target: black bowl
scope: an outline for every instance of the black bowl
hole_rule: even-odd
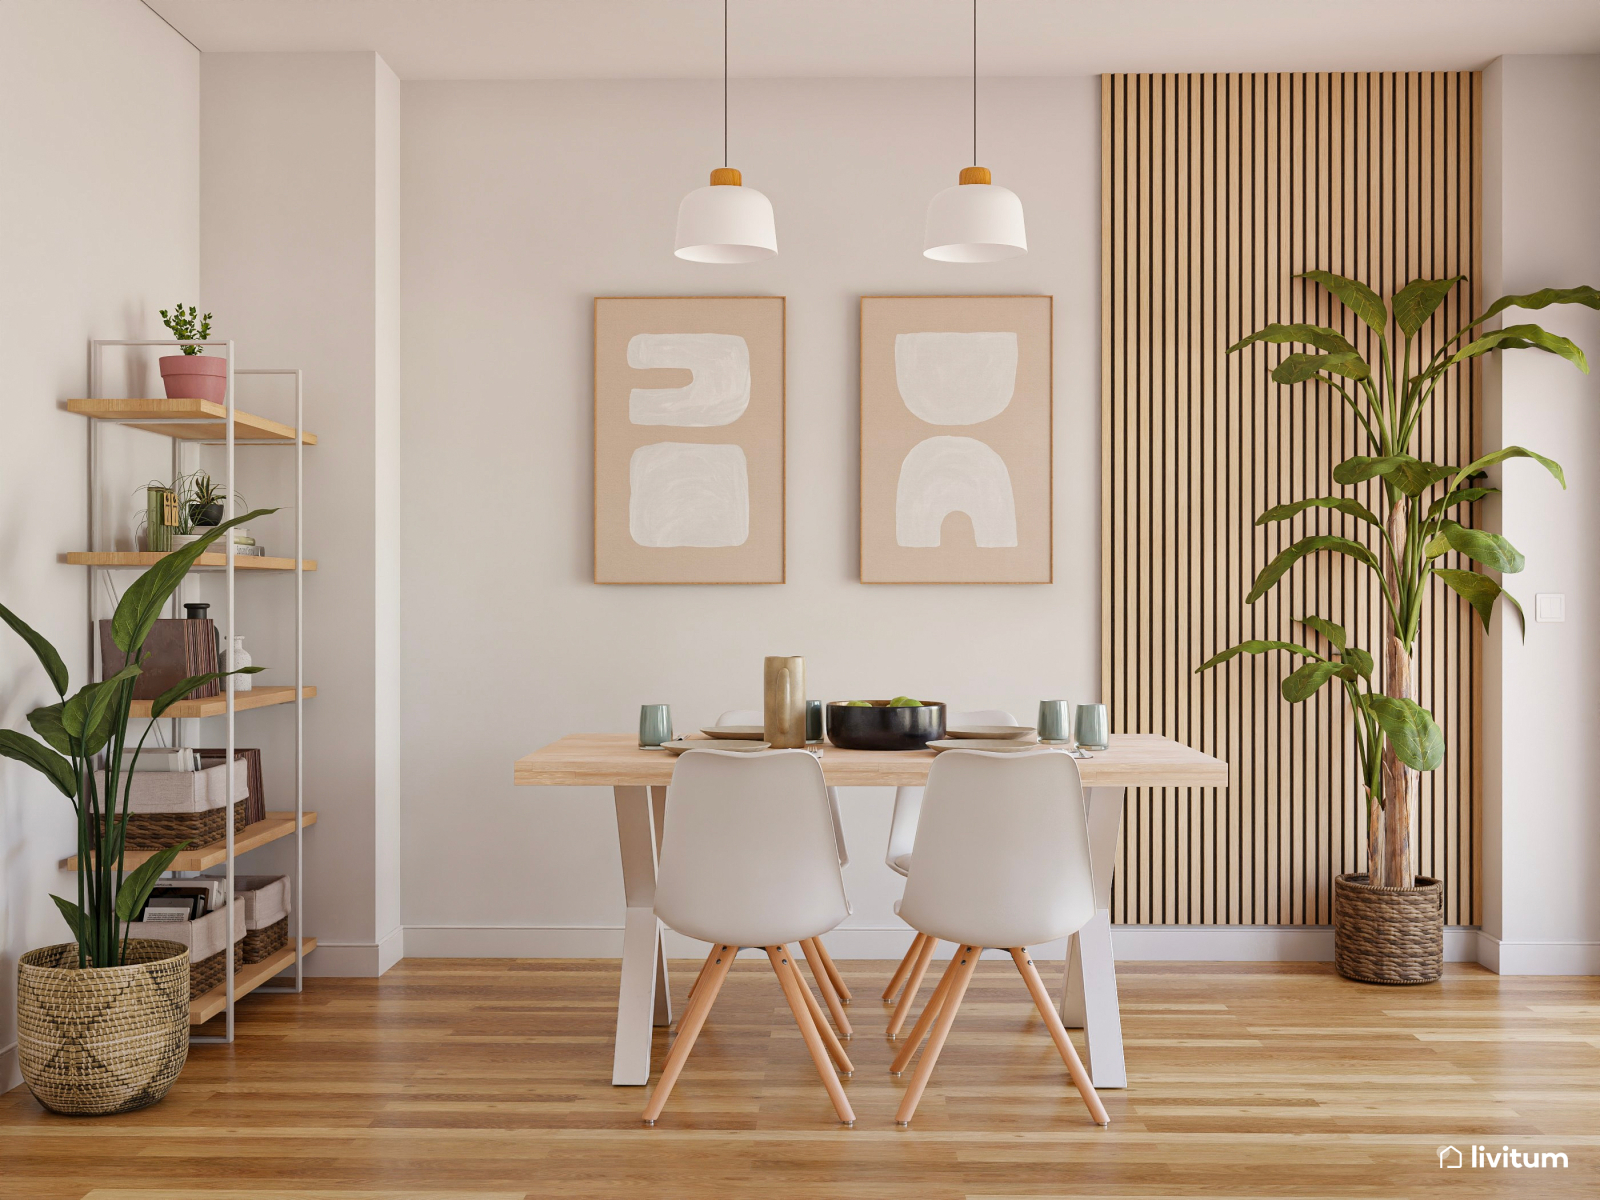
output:
[[[920,707],[890,707],[888,701],[873,701],[871,707],[853,707],[843,702],[832,702],[827,707],[827,737],[835,745],[842,748],[882,751],[924,750],[927,742],[944,737],[946,708],[942,702],[923,702]]]

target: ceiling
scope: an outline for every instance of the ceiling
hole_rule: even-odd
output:
[[[1503,54],[1600,52],[1600,4],[1593,0],[979,0],[979,68],[986,75],[1037,76],[1095,74],[1103,71],[1433,69],[1477,68]],[[721,3],[717,0],[144,0],[202,51],[378,51],[402,79],[701,78],[721,74]],[[970,0],[729,0],[732,74],[749,77],[941,76],[970,71]]]

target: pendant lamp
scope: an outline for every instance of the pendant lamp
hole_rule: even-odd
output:
[[[990,170],[977,164],[977,0],[973,0],[973,69],[972,73],[973,121],[973,166],[961,169],[958,185],[937,193],[929,203],[925,228],[925,256],[935,260],[967,263],[996,261],[1024,254],[1027,249],[1022,203],[1013,191],[992,183]]]
[[[677,222],[674,254],[686,260],[710,263],[744,263],[775,257],[777,251],[773,205],[763,193],[743,186],[740,171],[727,166],[728,124],[728,10],[724,0],[724,166],[710,172],[710,185],[688,193],[681,202]]]

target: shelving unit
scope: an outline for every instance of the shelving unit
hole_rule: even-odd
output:
[[[173,477],[181,473],[181,443],[224,446],[224,521],[235,517],[235,451],[238,446],[292,446],[295,456],[294,556],[277,558],[238,555],[228,536],[223,551],[203,554],[196,566],[223,572],[226,597],[220,631],[230,664],[235,626],[236,573],[293,572],[295,600],[295,684],[235,690],[230,679],[224,696],[178,702],[162,716],[172,721],[172,746],[183,744],[181,720],[223,716],[226,725],[225,756],[228,795],[233,793],[237,749],[235,719],[239,712],[285,704],[294,705],[294,811],[269,813],[266,820],[236,830],[233,805],[227,805],[224,841],[182,853],[169,869],[190,872],[225,864],[226,892],[233,903],[236,856],[286,837],[295,838],[294,933],[293,942],[263,962],[235,970],[230,944],[223,983],[191,1003],[191,1027],[225,1016],[223,1035],[191,1035],[193,1041],[232,1043],[237,998],[255,991],[301,992],[305,957],[317,944],[303,932],[304,831],[317,817],[304,809],[304,703],[317,692],[303,681],[304,619],[303,576],[318,565],[304,557],[304,447],[318,442],[304,427],[303,378],[299,368],[237,369],[233,341],[182,342],[168,340],[94,340],[90,342],[89,398],[68,400],[65,409],[88,418],[88,508],[86,550],[65,554],[65,561],[88,571],[89,678],[96,676],[98,572],[145,568],[166,556],[160,552],[122,551],[98,546],[99,426],[110,422],[171,438]],[[222,349],[226,361],[225,402],[162,398],[100,399],[102,351],[110,347],[159,347],[177,350],[187,344]],[[294,376],[296,418],[291,426],[235,408],[235,380],[239,375]],[[295,969],[293,986],[263,986],[291,966]],[[128,869],[148,859],[150,853],[129,851],[124,858]],[[132,716],[149,719],[151,702],[135,701]],[[179,618],[181,589],[173,594],[169,614]]]

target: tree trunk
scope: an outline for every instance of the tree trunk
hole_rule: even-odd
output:
[[[1411,866],[1411,819],[1418,782],[1417,773],[1400,762],[1390,741],[1386,739],[1381,764],[1383,803],[1381,836],[1375,839],[1369,834],[1369,882],[1378,887],[1411,887],[1415,881]],[[1391,614],[1384,613],[1383,693],[1390,698],[1415,700],[1415,691],[1411,655],[1400,640]],[[1397,496],[1388,516],[1388,535],[1397,555],[1406,542],[1405,500]],[[1398,597],[1399,588],[1390,557],[1384,570],[1392,594]]]

